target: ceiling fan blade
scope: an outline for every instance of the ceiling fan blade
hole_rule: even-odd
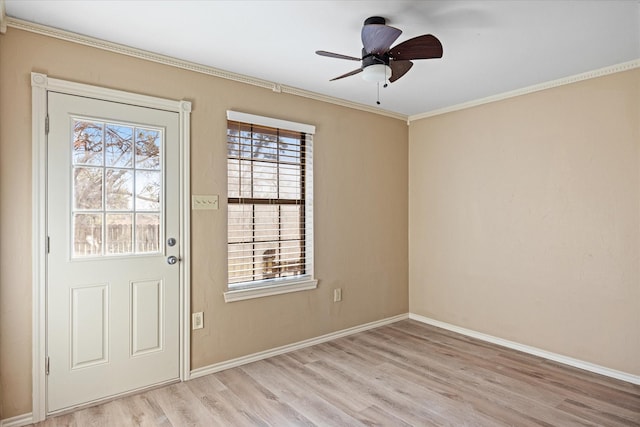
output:
[[[317,55],[334,58],[352,60],[359,61],[362,59],[350,56],[335,53],[319,50],[315,52]]]
[[[441,58],[443,54],[443,50],[442,45],[438,39],[434,36],[429,34],[416,37],[403,42],[395,46],[389,50],[389,56],[395,60],[409,60],[420,59]]]
[[[358,69],[352,71],[334,78],[332,79],[330,79],[330,81],[334,81],[340,79],[354,75],[359,73],[362,72],[362,68],[358,68]]]
[[[400,78],[410,70],[413,65],[412,61],[404,60],[398,61],[390,61],[389,65],[392,70],[392,74],[388,81],[392,83]]]
[[[364,49],[368,54],[385,54],[391,45],[400,35],[402,31],[396,28],[381,24],[369,24],[363,26],[361,36]]]

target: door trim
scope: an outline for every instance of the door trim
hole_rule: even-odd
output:
[[[47,248],[46,209],[47,167],[45,122],[47,115],[47,93],[50,91],[175,112],[179,114],[179,147],[180,153],[179,194],[180,206],[179,210],[181,241],[180,249],[179,296],[180,323],[179,352],[180,380],[184,381],[189,378],[190,368],[190,183],[190,124],[191,102],[183,100],[178,101],[154,97],[51,78],[45,74],[31,73],[32,99],[32,410],[33,422],[43,421],[47,416],[45,361],[47,355],[46,342],[46,296]]]

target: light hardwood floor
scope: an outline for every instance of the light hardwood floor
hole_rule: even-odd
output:
[[[157,389],[50,419],[36,425],[41,426],[347,426],[373,425],[396,426],[530,426],[640,426],[640,386],[608,378],[480,341],[410,320],[405,320],[383,327],[185,382]]]

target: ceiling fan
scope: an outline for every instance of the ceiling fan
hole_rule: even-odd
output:
[[[365,80],[376,82],[394,82],[406,74],[413,65],[412,60],[436,58],[441,58],[443,54],[442,43],[434,36],[429,34],[418,36],[403,42],[391,48],[391,44],[399,37],[402,31],[396,28],[387,25],[384,17],[373,16],[365,20],[361,35],[363,46],[361,58],[319,50],[315,54],[328,57],[357,61],[361,61],[361,67],[332,79],[330,81],[336,80],[351,76],[362,72]]]

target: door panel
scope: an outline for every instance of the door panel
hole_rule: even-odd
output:
[[[180,254],[178,176],[179,172],[178,113],[170,112],[50,92],[48,96],[49,127],[47,156],[47,228],[50,239],[50,251],[47,258],[47,350],[50,361],[50,372],[47,378],[47,409],[50,413],[179,378],[179,264],[169,265],[166,257]],[[175,238],[179,244],[170,247],[164,243],[169,238]]]
[[[163,284],[162,280],[156,280],[152,281],[131,282],[131,309],[132,319],[131,323],[132,349],[131,355],[136,356],[143,355],[155,351],[162,351],[163,347],[162,342],[162,326],[164,322],[163,315]]]
[[[96,286],[86,286],[71,288],[71,370],[108,362],[108,335],[108,326],[109,322],[108,315],[108,284]]]

